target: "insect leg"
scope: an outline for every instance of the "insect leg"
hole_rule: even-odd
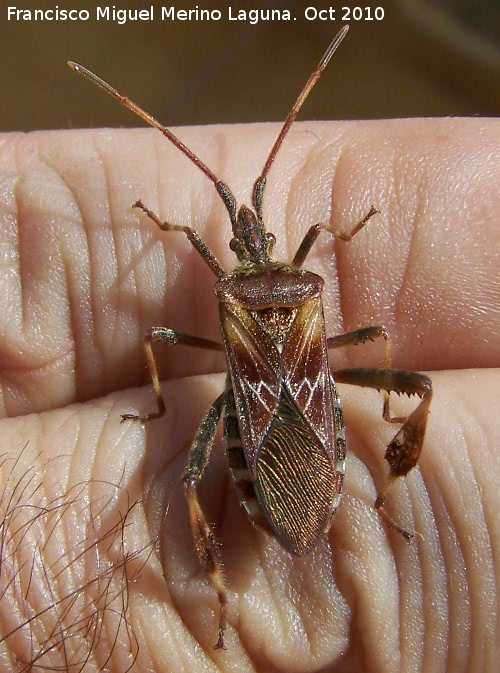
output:
[[[304,238],[299,246],[292,263],[293,266],[300,268],[305,260],[321,231],[325,230],[331,233],[334,237],[346,242],[351,241],[354,237],[367,223],[374,215],[381,213],[372,206],[366,216],[348,233],[334,228],[332,224],[326,223],[318,223],[310,227]]]
[[[336,348],[363,343],[369,340],[374,341],[376,338],[383,337],[384,341],[384,368],[390,369],[391,357],[390,351],[391,349],[390,336],[384,327],[380,326],[371,326],[367,327],[361,328],[339,335],[327,338],[327,348]]]
[[[180,231],[184,233],[206,263],[212,270],[219,279],[225,275],[225,271],[213,253],[196,231],[187,226],[172,224],[162,220],[139,200],[132,206],[141,210],[152,220],[153,220],[162,231]]]
[[[221,566],[217,558],[216,541],[212,530],[206,519],[198,498],[198,486],[208,462],[223,404],[225,393],[223,393],[214,402],[205,416],[199,428],[191,448],[183,477],[184,488],[189,510],[190,522],[196,551],[201,565],[206,571],[213,586],[217,593],[220,606],[219,628],[218,639],[214,649],[225,649],[224,634],[226,622],[227,596]]]
[[[408,542],[412,539],[413,534],[399,527],[385,510],[385,504],[387,493],[394,482],[398,477],[406,475],[417,463],[420,455],[425,434],[429,407],[432,396],[432,385],[430,380],[426,375],[400,370],[357,368],[333,371],[333,377],[337,382],[383,390],[388,393],[393,392],[419,396],[421,400],[415,410],[406,419],[401,419],[403,424],[386,449],[385,458],[389,462],[390,470],[387,480],[377,496],[374,506],[388,525],[403,535]]]
[[[384,348],[383,369],[391,369],[391,342],[390,335],[384,327],[380,326],[370,326],[327,338],[327,348],[336,348],[363,343],[369,340],[373,341],[379,337],[383,337],[384,341]],[[384,392],[383,418],[388,422],[395,423],[403,423],[405,419],[400,417],[395,417],[390,414],[390,397],[388,392]]]
[[[163,327],[152,327],[145,336],[144,341],[144,346],[149,370],[158,406],[158,411],[144,415],[122,414],[122,422],[128,420],[138,421],[144,423],[156,418],[163,416],[165,412],[165,405],[161,389],[159,376],[152,345],[153,341],[160,341],[168,345],[176,345],[180,344],[188,346],[219,351],[224,351],[222,344],[206,339],[182,333]]]

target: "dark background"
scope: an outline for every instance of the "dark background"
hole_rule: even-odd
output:
[[[154,22],[129,22],[124,25],[94,19],[96,4],[127,8],[150,7],[151,0],[105,2],[28,0],[21,4],[6,0],[0,10],[0,131],[105,126],[137,126],[142,124],[115,102],[76,75],[65,65],[68,59],[78,61],[106,79],[168,125],[282,120],[328,43],[341,26],[340,11],[341,6],[384,7],[384,21],[351,21],[351,29],[300,117],[328,119],[455,115],[498,115],[500,111],[500,2],[493,0],[396,0],[311,2],[230,1],[234,14],[240,8],[288,8],[298,17],[298,21],[247,23],[226,20],[228,6],[217,1],[162,2],[184,8],[222,8],[224,17],[220,22],[161,21],[159,3]],[[87,22],[7,21],[7,5],[33,9],[50,7],[90,9],[92,18]],[[304,8],[313,4],[318,8],[333,6],[337,11],[337,21],[305,21]]]

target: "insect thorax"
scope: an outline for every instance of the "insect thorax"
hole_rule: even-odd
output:
[[[278,348],[284,341],[295,318],[297,312],[297,308],[287,307],[271,307],[252,312],[252,315],[257,322],[271,337],[276,344]]]
[[[232,272],[219,279],[215,285],[215,293],[221,303],[229,303],[237,305],[248,310],[262,310],[277,307],[298,307],[309,299],[320,296],[324,286],[324,280],[316,274],[278,262],[269,262],[261,265],[241,265]]]
[[[221,304],[232,304],[243,310],[248,311],[261,328],[268,334],[278,348],[283,343],[294,320],[299,306],[311,299],[320,297],[324,283],[322,278],[313,273],[276,262],[268,262],[262,265],[242,265],[216,283],[215,290]]]

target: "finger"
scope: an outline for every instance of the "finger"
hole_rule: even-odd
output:
[[[149,219],[130,209],[137,196],[169,221],[191,224],[204,238],[228,271],[236,261],[228,247],[229,225],[224,206],[206,178],[158,134],[150,132],[105,132],[39,135],[17,140],[17,163],[6,173],[10,197],[3,216],[2,237],[9,252],[5,294],[9,299],[2,317],[3,410],[11,415],[58,406],[147,381],[141,337],[152,325],[163,325],[211,339],[219,339],[212,273],[180,232],[161,233]],[[382,211],[350,244],[334,243],[325,233],[311,253],[306,265],[326,278],[325,315],[329,335],[371,324],[383,324],[393,336],[394,366],[413,369],[497,365],[499,346],[497,241],[500,230],[495,224],[498,209],[496,121],[458,120],[451,127],[444,120],[337,125],[297,125],[270,173],[264,204],[267,225],[277,236],[276,256],[291,260],[310,223],[327,219],[346,231],[364,215],[372,202]],[[227,131],[185,130],[186,140],[199,155],[225,159],[217,168],[244,202],[272,140],[274,128],[237,126]],[[223,369],[223,358],[208,352],[168,356],[161,375],[174,377]],[[380,362],[380,350],[346,349],[336,367]]]
[[[228,653],[214,653],[212,647],[217,628],[217,599],[198,567],[190,536],[186,506],[177,483],[185,458],[184,450],[207,406],[223,387],[222,377],[203,377],[171,382],[164,387],[168,415],[147,428],[119,424],[122,410],[151,403],[149,391],[131,391],[95,402],[1,423],[6,452],[0,467],[3,570],[0,579],[4,648],[14,658],[56,667],[69,660],[96,664],[111,653],[117,671],[136,657],[137,670],[151,670],[159,660],[166,669],[193,670],[213,661],[223,668],[229,660],[234,671],[249,664],[288,670],[308,666],[312,660],[324,669],[342,658],[369,656],[371,670],[415,670],[428,661],[468,661],[483,651],[486,670],[495,670],[486,642],[494,630],[498,590],[494,559],[498,557],[499,465],[495,448],[499,421],[488,401],[497,387],[497,371],[436,373],[436,393],[421,463],[392,493],[388,505],[393,516],[418,533],[410,547],[386,528],[373,509],[373,500],[386,472],[382,452],[395,429],[381,418],[381,402],[376,393],[341,387],[350,442],[344,496],[328,538],[306,559],[293,559],[273,538],[252,528],[227,481],[219,446],[202,488],[202,500],[216,528],[229,589]],[[190,653],[184,669],[178,651]]]

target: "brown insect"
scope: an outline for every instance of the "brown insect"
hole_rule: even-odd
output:
[[[272,259],[275,236],[266,231],[263,220],[263,199],[267,175],[296,115],[349,28],[345,25],[333,40],[292,107],[252,190],[252,208],[237,205],[231,190],[168,129],[97,76],[75,63],[68,64],[160,131],[212,181],[229,214],[233,235],[229,245],[239,260],[235,269],[227,273],[202,239],[190,227],[164,222],[139,201],[133,206],[144,211],[163,231],[182,231],[216,276],[215,290],[218,300],[223,344],[161,327],[152,327],[144,338],[145,350],[159,409],[148,415],[123,414],[123,420],[146,422],[166,412],[152,346],[155,341],[225,352],[229,371],[224,392],[215,400],[202,421],[192,445],[183,478],[196,552],[218,595],[220,607],[219,632],[215,648],[225,648],[227,596],[213,532],[199,503],[198,486],[207,465],[220,416],[224,414],[224,436],[229,464],[241,503],[254,523],[274,535],[288,552],[300,556],[310,553],[330,527],[342,494],[346,454],[345,425],[334,381],[384,390],[383,418],[390,422],[403,423],[384,454],[391,468],[374,506],[387,523],[410,541],[412,534],[399,527],[388,515],[384,506],[389,488],[398,476],[406,475],[417,463],[422,447],[432,393],[431,382],[425,375],[390,368],[390,339],[384,327],[370,326],[337,336],[326,337],[321,296],[324,284],[322,277],[301,268],[322,229],[343,241],[351,241],[377,212],[374,208],[347,234],[326,223],[311,225],[290,264]],[[372,340],[381,336],[385,341],[384,368],[355,368],[330,371],[327,350]],[[391,418],[389,407],[389,392],[416,394],[422,399],[408,418]]]

